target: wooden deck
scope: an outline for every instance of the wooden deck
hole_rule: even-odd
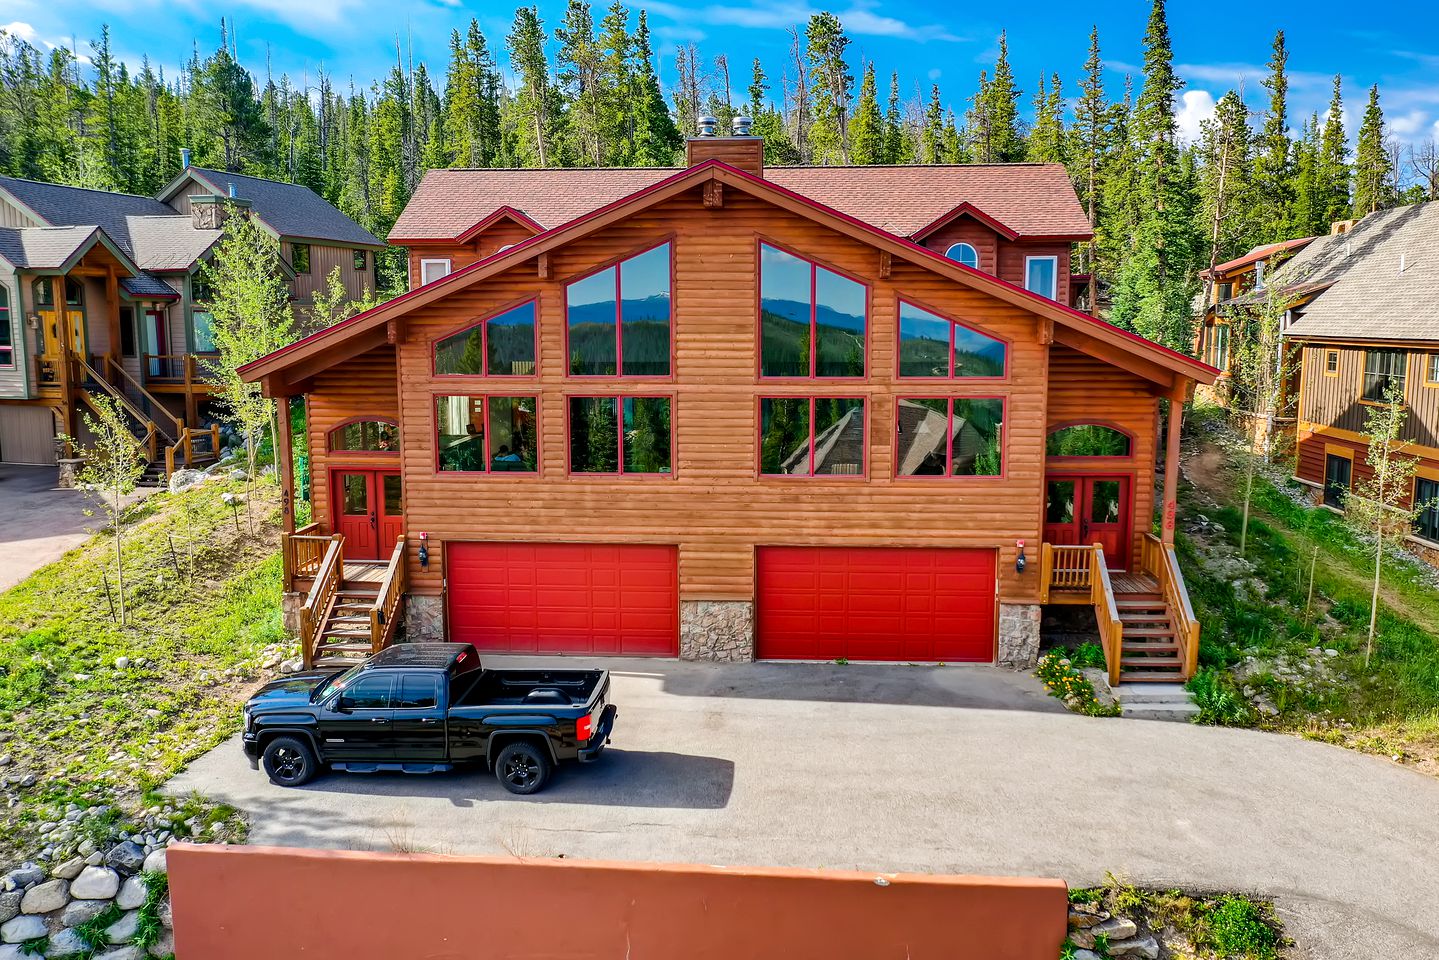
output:
[[[1141,572],[1131,573],[1127,572],[1115,573],[1111,572],[1111,581],[1115,595],[1126,594],[1158,593],[1161,589],[1158,580],[1146,573]]]
[[[370,560],[348,560],[344,560],[343,579],[346,583],[369,583],[380,584],[384,579],[388,565],[386,561]]]

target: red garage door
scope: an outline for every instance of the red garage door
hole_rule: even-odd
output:
[[[757,555],[757,648],[760,659],[780,659],[990,662],[993,658],[995,630],[995,552],[987,550],[860,548],[761,547]]]
[[[678,614],[677,550],[674,546],[640,545],[500,543],[449,543],[446,547],[449,640],[473,643],[480,651],[525,654],[638,655],[674,656],[677,652]]]

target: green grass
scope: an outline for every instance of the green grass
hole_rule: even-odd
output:
[[[1155,890],[1138,888],[1108,875],[1103,886],[1070,890],[1070,903],[1098,906],[1112,914],[1133,920],[1140,928],[1139,936],[1164,933],[1168,947],[1182,951],[1173,955],[1191,957],[1195,960],[1278,960],[1286,943],[1282,926],[1269,903],[1233,894],[1205,895],[1190,894],[1176,890]],[[1097,936],[1095,950],[1102,956],[1110,955],[1099,944],[1103,938]],[[1068,951],[1060,956],[1073,956],[1074,946],[1067,941]]]
[[[276,551],[277,500],[273,483],[253,486],[256,529],[252,532],[242,510],[238,531],[232,511],[220,501],[221,492],[243,492],[243,484],[214,481],[178,494],[154,494],[127,519],[124,540],[128,617],[122,628],[112,616],[118,589],[113,569],[113,538],[105,531],[0,596],[0,751],[13,757],[7,775],[34,774],[37,784],[19,792],[19,804],[0,808],[0,856],[24,851],[40,818],[55,803],[115,804],[111,822],[92,826],[97,831],[123,826],[145,790],[166,780],[192,758],[238,730],[237,701],[253,678],[261,650],[286,641],[280,618],[280,559]],[[119,657],[130,658],[127,669],[117,667]]]

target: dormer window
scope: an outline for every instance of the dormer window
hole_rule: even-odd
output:
[[[1052,300],[1058,300],[1058,258],[1054,256],[1028,256],[1025,261],[1025,289]]]
[[[951,245],[945,252],[946,257],[957,262],[974,269],[979,269],[979,258],[976,248],[971,244],[964,242],[959,242]]]

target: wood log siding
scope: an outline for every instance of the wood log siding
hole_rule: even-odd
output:
[[[329,531],[334,531],[329,484],[329,468],[348,464],[367,470],[399,466],[399,457],[364,453],[329,452],[329,432],[342,423],[360,416],[399,420],[395,353],[392,348],[384,347],[361,355],[317,375],[307,399],[307,425],[310,454],[312,516]],[[408,446],[411,440],[401,429],[401,444]]]
[[[409,248],[409,273],[411,289],[420,285],[421,260],[450,259],[452,272],[491,256],[503,247],[519,243],[534,235],[534,231],[521,224],[509,219],[501,219],[484,230],[477,236],[466,243],[440,244],[418,244]]]
[[[683,599],[751,599],[754,591],[754,547],[758,544],[815,544],[998,548],[999,593],[1006,602],[1038,600],[1037,564],[1026,575],[1014,572],[1017,539],[1035,548],[1040,541],[1050,346],[1040,342],[1040,326],[1034,315],[901,261],[883,282],[875,249],[737,192],[726,194],[724,207],[707,211],[697,189],[552,253],[552,280],[540,280],[533,259],[406,316],[397,346],[400,424],[408,533],[431,536],[430,569],[421,571],[412,552],[410,572],[413,592],[434,595],[442,589],[446,540],[677,542]],[[770,240],[871,283],[867,376],[861,380],[791,381],[758,378],[757,241]],[[673,320],[674,378],[566,378],[564,281],[626,253],[642,250],[669,236],[675,244]],[[757,396],[862,396],[868,400],[867,481],[757,477]],[[1004,478],[893,479],[894,405],[900,396],[998,396],[1006,399]],[[675,477],[665,480],[566,476],[566,396],[580,394],[673,395]],[[434,396],[469,392],[540,397],[540,477],[439,475],[434,468]],[[985,383],[901,381],[896,378],[897,301],[899,293],[1011,342],[1011,379]],[[431,375],[432,341],[499,307],[533,295],[539,299],[540,356],[536,378],[460,381]],[[324,434],[343,418],[384,410],[384,347],[316,377],[311,398],[317,517],[328,517]],[[1136,435],[1136,463],[1154,452],[1154,396],[1141,416],[1139,396],[1111,365],[1071,361],[1071,368],[1090,381],[1074,388],[1086,415],[1120,423]],[[1107,398],[1118,383],[1118,408],[1111,412]],[[1147,514],[1134,527],[1148,530]]]

